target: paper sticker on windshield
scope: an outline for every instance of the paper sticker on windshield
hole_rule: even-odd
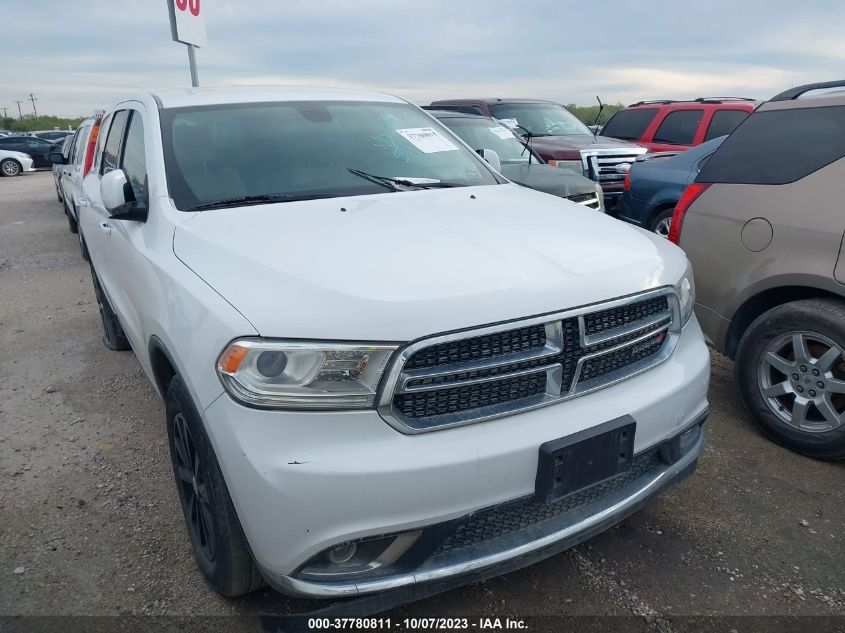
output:
[[[497,126],[495,127],[487,128],[490,132],[499,138],[505,140],[514,138],[513,133],[507,128],[503,126]]]
[[[447,138],[431,127],[426,127],[422,128],[408,128],[395,131],[406,139],[421,151],[425,153],[433,153],[458,150],[458,147]]]
[[[518,120],[515,118],[509,118],[505,119],[496,119],[501,123],[506,126],[513,129],[519,126]]]

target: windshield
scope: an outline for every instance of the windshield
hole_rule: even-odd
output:
[[[491,185],[499,182],[483,160],[453,140],[447,131],[410,104],[362,102],[279,102],[271,103],[219,105],[163,110],[162,129],[169,192],[177,207],[184,210],[221,202],[247,199],[271,202],[281,199],[305,199],[385,193],[385,185],[355,174],[362,171],[382,177],[445,183],[455,186]]]
[[[495,118],[508,124],[513,125],[517,124],[529,131],[532,135],[539,136],[592,135],[589,129],[578,119],[562,106],[552,103],[520,103],[515,104],[503,104],[491,105],[491,110]]]
[[[529,159],[529,152],[507,127],[496,121],[485,118],[446,118],[441,121],[474,150],[490,149],[495,151],[503,164],[510,163],[527,163]],[[531,160],[533,162],[543,163],[537,155],[533,154]]]

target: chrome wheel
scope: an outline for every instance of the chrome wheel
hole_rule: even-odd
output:
[[[765,402],[773,412],[789,425],[798,430],[811,433],[828,432],[845,424],[845,350],[826,336],[812,332],[803,331],[784,334],[774,339],[764,350],[760,358],[758,370],[758,386]]]
[[[668,239],[671,228],[672,221],[672,217],[668,217],[662,219],[655,225],[654,232],[660,236]]]
[[[9,159],[3,161],[0,164],[0,168],[4,176],[15,176],[19,174],[21,169],[20,165],[14,160]]]
[[[192,434],[184,414],[180,412],[174,416],[173,440],[176,454],[177,473],[189,530],[200,554],[210,562],[214,561],[215,551],[214,522],[207,483]]]

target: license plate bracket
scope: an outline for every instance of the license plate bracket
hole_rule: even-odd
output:
[[[540,447],[537,474],[535,484],[535,493],[540,502],[553,503],[564,497],[621,474],[632,466],[636,422],[630,415],[621,417],[569,436],[544,443]]]

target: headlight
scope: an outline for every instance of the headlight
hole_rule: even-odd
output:
[[[218,358],[217,371],[227,391],[236,399],[246,404],[263,407],[301,409],[359,409],[373,406],[378,383],[391,355],[397,349],[396,345],[301,342],[277,341],[251,338],[233,341]]]
[[[606,213],[605,203],[603,190],[600,184],[596,183],[595,185],[596,193],[599,202],[599,206],[598,211],[602,213]]]
[[[684,327],[690,319],[693,313],[695,301],[695,286],[693,272],[691,265],[688,261],[685,273],[675,287],[680,301],[681,323]]]
[[[549,165],[555,167],[569,170],[579,175],[583,175],[583,168],[582,164],[580,160],[553,160],[549,161]]]

